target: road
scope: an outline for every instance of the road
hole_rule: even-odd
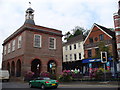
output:
[[[86,84],[72,83],[63,83],[65,84],[60,84],[58,88],[55,90],[66,90],[67,89],[74,90],[78,89],[76,90],[119,90],[118,87],[118,85],[114,85],[106,84],[108,85],[102,84],[103,85],[99,84],[93,84],[95,85],[91,84]],[[28,83],[22,82],[3,82],[5,83],[0,83],[0,86],[1,84],[3,89],[1,90],[20,90],[18,89],[22,90],[20,89],[25,90],[38,90],[41,88],[29,88],[29,87]]]

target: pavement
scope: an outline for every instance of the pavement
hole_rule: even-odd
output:
[[[112,88],[110,87],[114,88],[115,87],[120,88],[120,83],[117,81],[74,81],[70,82],[66,82],[60,83],[59,87],[72,87],[70,86],[75,87],[91,88],[102,87],[102,88],[106,87],[104,88]]]

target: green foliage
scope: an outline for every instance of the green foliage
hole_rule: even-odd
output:
[[[72,28],[73,33],[71,33],[68,31],[65,35],[65,36],[64,40],[68,40],[67,41],[74,37],[79,35],[83,35],[83,34],[86,30],[84,28],[77,26],[73,29]]]
[[[109,52],[109,47],[104,45],[106,44],[102,41],[98,43],[98,48],[100,49],[96,51],[96,55],[92,58],[100,58],[101,56],[101,51],[103,51],[107,52],[108,57],[112,56],[111,55]]]
[[[63,72],[59,77],[59,81],[62,82],[68,82],[72,80],[72,77],[70,71],[64,70]]]

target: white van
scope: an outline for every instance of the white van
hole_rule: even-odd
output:
[[[0,80],[5,81],[9,81],[10,77],[9,72],[8,70],[0,70]]]

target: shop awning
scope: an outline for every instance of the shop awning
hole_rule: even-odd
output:
[[[82,63],[88,63],[97,62],[101,62],[101,59],[99,58],[95,58],[93,59],[84,59],[83,58]],[[109,61],[113,60],[113,58],[109,57],[108,59]]]
[[[101,62],[101,60],[97,58],[93,59],[84,59],[83,58],[82,63],[88,63],[97,62]]]

